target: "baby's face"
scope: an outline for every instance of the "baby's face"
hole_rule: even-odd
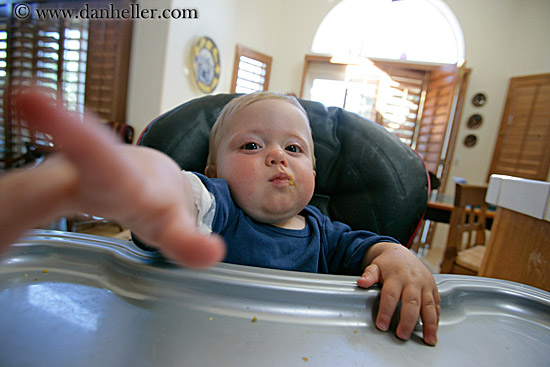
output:
[[[307,205],[313,195],[315,180],[315,174],[312,161],[312,148],[309,142],[309,124],[302,112],[286,101],[266,99],[254,102],[233,115],[227,123],[217,152],[215,172],[212,176],[226,180],[234,200],[246,213],[257,221],[283,227]]]

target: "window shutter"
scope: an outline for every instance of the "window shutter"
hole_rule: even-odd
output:
[[[547,180],[550,162],[550,73],[532,76],[512,78],[510,82],[507,99],[493,156],[489,174],[503,174],[536,180]]]
[[[33,135],[9,108],[9,96],[14,87],[24,85],[40,87],[48,91],[69,109],[83,114],[85,109],[95,111],[104,122],[125,122],[125,117],[132,25],[132,20],[98,19],[91,20],[48,17],[41,20],[33,16],[23,20],[10,16],[15,3],[10,2],[0,6],[0,85],[2,93],[0,123],[0,172],[23,165],[29,158],[29,147],[33,145],[48,146],[52,145],[46,135]],[[31,15],[37,8],[54,9],[78,9],[84,7],[85,2],[67,1],[58,2],[38,1],[24,3],[31,8]],[[105,7],[111,4],[120,9],[130,6],[128,0],[117,0],[106,3],[97,1],[89,2],[88,6]]]
[[[442,155],[452,110],[453,100],[455,96],[455,90],[458,73],[456,67],[450,67],[438,69],[431,73],[427,89],[426,96],[419,128],[416,150],[423,159],[429,171],[435,173],[438,177],[442,177],[441,173],[442,167]]]
[[[5,114],[4,108],[5,104],[5,91],[7,83],[7,30],[9,13],[10,7],[6,4],[0,4],[0,173],[4,170],[6,166],[11,165],[12,154],[9,148],[8,127],[5,125],[3,117]]]
[[[104,122],[125,122],[126,116],[126,107],[128,75],[131,47],[132,24],[130,20],[117,21],[113,20],[98,20],[90,23],[89,35],[90,33],[86,79],[85,105],[87,109],[95,112]]]
[[[402,140],[402,141],[412,147],[415,142],[415,131],[420,110],[422,96],[425,86],[425,79],[427,72],[423,70],[413,70],[403,66],[396,66],[389,63],[375,62],[375,65],[385,72],[389,77],[383,88],[379,88],[379,94],[376,105],[377,114],[376,121]]]
[[[233,93],[249,93],[268,90],[272,58],[269,56],[250,49],[243,46],[237,45],[234,64],[233,77],[231,91]]]
[[[401,62],[363,59],[343,59],[306,55],[301,91],[303,97],[305,87],[309,89],[310,98],[326,104],[341,107],[349,111],[354,112],[383,126],[406,144],[414,148],[416,141],[417,125],[422,109],[423,96],[427,81],[427,77],[433,67],[422,67]]]
[[[9,16],[6,27],[6,52],[5,56],[6,64],[5,82],[3,86],[3,100],[5,104],[3,110],[3,138],[5,143],[2,160],[2,170],[23,165],[28,158],[26,154],[29,148],[29,144],[51,145],[47,136],[43,135],[36,135],[28,130],[24,122],[19,120],[10,109],[8,100],[11,90],[18,86],[37,86],[49,91],[53,96],[62,97],[62,86],[59,82],[63,76],[64,24],[58,20],[49,18],[43,19],[30,18],[22,20]],[[43,4],[40,3],[27,3],[32,11]],[[10,13],[12,8],[8,5]]]

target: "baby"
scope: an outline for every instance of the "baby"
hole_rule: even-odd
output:
[[[364,269],[364,256],[372,245],[384,242],[398,242],[390,237],[382,237],[366,231],[353,231],[346,225],[331,221],[316,208],[307,205],[313,195],[315,183],[315,164],[313,140],[306,112],[294,97],[265,92],[246,95],[232,100],[221,113],[211,132],[208,158],[204,176],[186,173],[186,177],[192,185],[197,205],[199,227],[207,233],[214,232],[222,235],[228,247],[224,262],[280,269],[339,274],[360,275]]]
[[[17,98],[16,106],[31,126],[51,134],[63,151],[37,168],[8,174],[0,182],[0,200],[4,206],[15,210],[0,213],[0,224],[7,229],[0,238],[0,245],[8,243],[23,228],[15,226],[17,219],[28,228],[47,219],[82,211],[113,219],[130,228],[146,243],[160,250],[168,257],[185,265],[197,267],[208,266],[223,259],[229,262],[294,270],[362,275],[357,284],[363,288],[382,282],[381,298],[376,324],[379,329],[386,330],[399,302],[401,306],[400,320],[396,333],[402,339],[409,339],[420,315],[423,321],[424,341],[435,346],[440,307],[440,301],[435,282],[431,274],[413,254],[390,237],[384,237],[365,231],[352,231],[344,224],[331,221],[316,209],[307,205],[313,194],[315,181],[313,145],[309,124],[304,110],[295,99],[270,93],[250,95],[233,100],[223,111],[211,133],[210,152],[204,176],[187,172],[181,173],[177,165],[162,153],[146,148],[120,145],[97,124],[79,123],[75,117],[52,105],[51,101],[37,93],[26,91]],[[27,196],[12,203],[4,188],[15,188],[38,179],[45,184],[32,189]],[[205,232],[218,233],[227,242],[227,254],[219,236]],[[31,211],[31,218],[23,217]]]

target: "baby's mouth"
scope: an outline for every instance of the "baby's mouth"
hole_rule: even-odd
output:
[[[269,182],[271,182],[279,184],[286,182],[287,182],[289,186],[294,186],[295,184],[294,177],[292,174],[288,174],[284,173],[280,172],[282,173],[277,173],[277,174],[270,178]]]

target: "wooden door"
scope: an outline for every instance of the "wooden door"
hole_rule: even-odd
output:
[[[547,181],[549,170],[550,160],[550,74],[537,75],[511,78],[506,103],[502,118],[499,132],[490,167],[489,174],[502,174],[536,180]]]

